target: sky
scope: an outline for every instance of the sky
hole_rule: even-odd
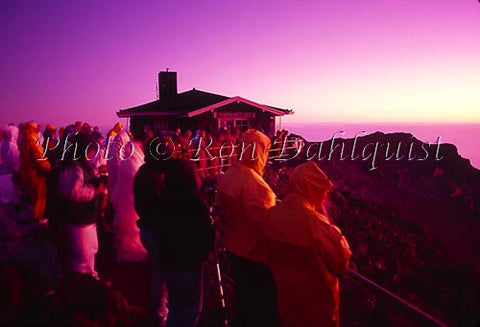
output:
[[[201,1],[127,1],[121,0],[43,1],[1,0],[0,5],[0,100],[1,124],[33,120],[43,123],[65,124],[77,120],[88,121],[98,126],[117,122],[116,111],[156,99],[157,73],[167,68],[178,73],[178,88],[180,92],[194,88],[229,96],[241,96],[257,102],[294,110],[296,114],[287,118],[288,122],[377,122],[480,123],[480,2],[476,0],[401,0],[229,1],[223,0]]]

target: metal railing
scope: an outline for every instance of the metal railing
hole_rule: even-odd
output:
[[[356,271],[349,269],[345,275],[345,277],[366,286],[368,289],[393,304],[398,308],[407,316],[411,317],[415,322],[419,322],[423,326],[430,326],[447,327],[448,325],[421,309],[380,285],[374,281]],[[224,272],[222,270],[221,275],[221,282],[230,284],[233,287],[235,283],[234,279]],[[206,267],[218,273],[217,263],[206,261]],[[223,302],[223,310],[227,310],[229,303]],[[223,292],[221,295],[221,301],[225,301]],[[223,313],[227,316],[227,311]]]
[[[434,326],[447,327],[447,325],[431,315],[420,309],[416,306],[409,302],[375,282],[356,271],[349,268],[345,276],[366,286],[371,290],[389,300],[403,308],[406,311],[414,318],[421,321],[429,326]]]
[[[228,155],[223,155],[220,153],[223,148],[222,146],[198,146],[186,149],[179,149],[175,146],[175,150],[171,154],[173,157],[184,158],[194,161],[199,165],[199,171],[208,171],[215,172],[215,170],[219,171],[232,165],[232,162],[236,162],[241,154],[239,154],[241,147],[240,145],[224,143],[233,149]],[[291,159],[290,154],[292,151],[299,152],[302,146],[300,140],[285,140],[276,147],[270,147],[268,159],[269,161],[276,160],[278,161]],[[212,165],[208,165],[218,160],[221,164]],[[207,165],[206,167],[201,163],[205,161]],[[210,157],[213,154],[215,158]],[[209,155],[206,155],[207,151]]]

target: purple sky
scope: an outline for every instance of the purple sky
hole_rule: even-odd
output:
[[[384,0],[264,1],[111,1],[93,0],[71,1],[37,1],[7,0],[0,3],[1,41],[0,62],[0,124],[34,119],[42,123],[51,122],[59,125],[78,120],[104,125],[116,122],[116,110],[155,100],[157,72],[167,67],[178,72],[179,90],[198,89],[231,96],[238,95],[258,102],[295,110],[295,115],[287,120],[294,122],[480,122],[480,3],[476,0],[456,0],[388,1]]]

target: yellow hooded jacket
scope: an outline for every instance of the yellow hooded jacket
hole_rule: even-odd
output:
[[[43,154],[44,150],[38,141],[38,125],[33,122],[28,122],[23,129],[22,141],[19,148],[20,154],[20,175],[22,180],[29,189],[30,195],[30,201],[34,208],[33,218],[38,219],[43,218],[46,206],[46,177],[51,168],[50,164],[46,157]]]
[[[258,240],[267,209],[275,205],[276,197],[270,186],[264,180],[262,176],[267,162],[270,145],[270,139],[258,130],[250,129],[244,133],[242,145],[239,150],[237,163],[229,169],[219,182],[218,187],[218,195],[224,211],[221,218],[224,245],[231,252],[242,257],[259,262],[263,261],[257,249]]]
[[[327,217],[316,211],[321,208],[323,200],[333,185],[328,178],[314,162],[307,162],[296,167],[291,175],[287,193],[282,202],[269,210],[266,217],[263,236],[269,265],[277,287],[277,301],[281,326],[297,327],[322,326],[338,326],[339,292],[338,275],[346,271],[351,253],[348,243],[338,228],[330,223]]]

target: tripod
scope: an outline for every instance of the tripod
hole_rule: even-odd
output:
[[[216,273],[217,286],[218,288],[223,317],[222,323],[224,327],[228,327],[229,325],[227,317],[227,312],[226,307],[225,296],[223,286],[221,270],[220,266],[219,253],[220,252],[219,245],[217,225],[216,216],[214,209],[216,198],[216,189],[212,187],[207,187],[206,190],[208,198],[209,214],[211,223],[215,230],[215,239],[214,254]]]

